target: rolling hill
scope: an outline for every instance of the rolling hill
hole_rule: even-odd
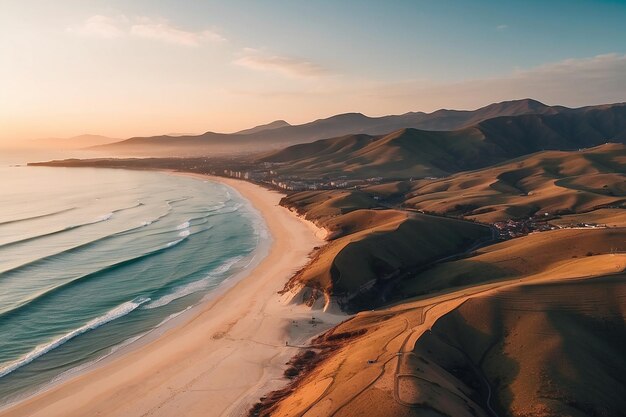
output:
[[[429,363],[416,373],[417,367],[410,367],[416,375],[443,374],[449,380],[461,385],[489,386],[492,391],[491,407],[500,411],[498,415],[517,416],[623,416],[626,400],[622,394],[626,385],[620,374],[626,370],[626,360],[623,354],[626,331],[623,324],[625,317],[626,276],[613,277],[603,277],[592,281],[575,283],[560,282],[524,286],[470,300],[439,320],[430,332],[420,339],[413,349],[414,355]],[[406,394],[410,401],[422,402],[428,397],[413,394],[420,391],[436,392],[435,379],[418,380],[412,377],[413,391]],[[441,393],[441,401],[448,396]],[[443,400],[438,406],[446,407]]]
[[[294,144],[310,142],[320,139],[355,134],[378,135],[405,128],[414,128],[434,130],[455,130],[464,128],[494,117],[527,114],[554,114],[562,112],[579,111],[559,106],[548,106],[532,99],[524,99],[491,104],[473,111],[439,110],[432,113],[415,112],[381,117],[369,117],[359,113],[346,113],[298,125],[285,125],[285,121],[277,121],[270,124],[231,134],[208,132],[201,135],[136,137],[96,148],[104,152],[115,153],[135,153],[144,155],[165,154],[180,156],[234,152],[248,152],[281,147]]]
[[[444,284],[440,291],[384,308],[360,313],[313,340],[310,347],[313,365],[281,390],[267,395],[250,411],[252,416],[332,415],[345,417],[364,414],[376,416],[505,416],[516,417],[539,416],[623,416],[626,363],[622,354],[626,341],[625,319],[626,257],[601,251],[590,256],[571,257],[586,245],[600,251],[596,244],[604,240],[600,234],[612,233],[617,243],[624,230],[595,230],[597,237],[588,241],[574,234],[587,232],[575,230],[548,232],[498,244],[482,249],[477,257],[496,256],[507,264],[497,266],[508,271],[506,276],[490,275],[480,260],[466,259],[465,281]],[[457,270],[456,261],[449,263],[448,272]],[[562,244],[563,233],[571,233],[566,244]]]
[[[626,251],[625,229],[621,227],[588,230],[576,229],[555,230],[532,234],[479,249],[469,257],[439,264],[425,271],[418,273],[403,281],[398,285],[396,295],[398,300],[460,287],[468,287],[495,281],[501,282],[544,273],[556,270],[562,265],[577,259],[582,259],[595,255]]]
[[[270,123],[265,124],[256,126],[252,128],[242,130],[234,133],[242,136],[243,135],[252,134],[260,132],[265,132],[269,130],[272,130],[284,127],[291,126],[289,123],[283,120],[277,120]]]
[[[523,218],[543,213],[556,214],[579,213],[607,206],[622,206],[626,200],[626,146],[621,144],[608,144],[578,152],[546,151],[476,171],[460,173],[444,179],[432,181],[423,180],[406,183],[403,197],[405,206],[429,212],[466,217],[485,222],[501,221],[512,218]],[[380,197],[385,195],[374,193]]]
[[[414,416],[623,416],[626,363],[622,353],[625,347],[626,243],[624,227],[626,209],[618,208],[626,198],[626,145],[613,143],[576,151],[541,151],[478,170],[460,173],[438,180],[397,181],[355,189],[299,192],[285,197],[282,203],[332,232],[332,238],[290,282],[285,290],[296,292],[294,300],[321,307],[315,299],[341,298],[343,309],[361,312],[312,341],[307,351],[309,366],[295,373],[283,389],[267,394],[251,410],[249,416],[333,415]],[[397,204],[487,222],[551,211],[550,223],[567,228],[537,233],[479,248],[464,237],[466,222],[444,225],[451,218],[423,216],[424,224],[402,230],[404,211],[386,208]],[[605,126],[619,126],[619,122],[595,113],[586,123],[599,138],[606,134]],[[421,258],[425,248],[445,254],[457,250],[458,256],[440,256],[435,263]],[[566,145],[580,145],[581,136],[567,134],[551,136],[553,146],[565,146],[559,138],[573,137]],[[411,262],[401,256],[405,246],[414,251],[410,257],[418,268],[402,270]],[[523,142],[511,152],[526,152],[537,144]],[[359,147],[358,141],[343,141],[341,145]],[[609,227],[587,227],[588,222],[602,224]],[[545,125],[562,123],[553,119],[541,122]],[[377,210],[358,209],[377,206]]]
[[[436,260],[461,252],[473,244],[491,237],[491,230],[483,225],[457,220],[392,210],[356,210],[346,214],[318,221],[334,233],[333,239],[313,256],[312,261],[288,282],[283,292],[289,295],[294,301],[326,309],[337,303],[345,310],[356,310],[373,307],[386,302],[386,288],[416,268],[421,268]]]
[[[345,136],[292,146],[263,156],[259,161],[277,163],[276,170],[287,175],[297,175],[311,178],[329,176],[355,178],[382,177],[386,178],[439,177],[462,171],[477,169],[542,150],[574,150],[596,146],[608,142],[626,143],[626,104],[578,109],[574,111],[552,114],[536,114],[516,116],[506,116],[485,120],[471,127],[453,131],[427,131],[409,128],[378,136],[361,134]]]

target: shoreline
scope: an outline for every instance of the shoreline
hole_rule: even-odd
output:
[[[255,228],[259,235],[257,247],[241,261],[248,261],[243,268],[225,279],[216,287],[204,295],[195,303],[188,306],[184,309],[167,317],[154,327],[131,337],[114,346],[106,353],[91,360],[84,362],[64,371],[48,381],[16,396],[0,403],[0,414],[13,406],[42,394],[67,381],[108,363],[127,353],[139,348],[163,335],[167,331],[176,326],[184,324],[187,319],[191,318],[196,311],[222,295],[238,282],[250,274],[267,255],[272,243],[271,236],[265,227],[265,222],[260,212],[232,186],[225,186],[239,198],[249,211]],[[176,174],[180,176],[189,177],[186,173],[180,173],[176,171],[140,169],[143,171],[151,171],[167,175]],[[206,175],[195,178],[207,182]],[[257,230],[257,222],[261,223],[262,232]],[[221,183],[214,179],[214,183]]]
[[[228,279],[199,303],[159,326],[90,365],[61,377],[33,394],[6,405],[0,411],[0,416],[82,416],[99,414],[109,416],[167,416],[175,414],[194,416],[243,414],[264,394],[288,383],[282,376],[284,363],[298,352],[298,346],[346,317],[315,311],[316,323],[310,323],[311,309],[305,306],[285,304],[277,293],[298,269],[305,265],[313,248],[324,244],[325,231],[278,205],[282,194],[245,181],[199,174],[170,171],[161,171],[173,175],[180,175],[223,184],[235,190],[262,219],[270,236],[261,241],[248,267]]]

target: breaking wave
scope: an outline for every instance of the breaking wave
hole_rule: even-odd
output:
[[[86,332],[97,328],[109,322],[126,315],[151,299],[148,298],[138,298],[120,305],[101,316],[94,319],[88,322],[84,325],[65,334],[47,343],[38,346],[23,356],[0,369],[0,378],[31,362],[36,359],[72,339]]]

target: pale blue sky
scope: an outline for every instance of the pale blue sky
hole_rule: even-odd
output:
[[[278,1],[68,0],[62,1],[0,0],[0,121],[0,139],[45,136],[65,136],[87,132],[126,136],[175,132],[230,131],[282,117],[295,124],[341,112],[358,111],[373,115],[442,108],[475,108],[492,102],[529,96],[553,104],[576,106],[626,100],[626,1]]]

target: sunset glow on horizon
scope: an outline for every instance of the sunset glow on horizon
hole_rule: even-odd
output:
[[[529,97],[551,104],[577,106],[624,101],[626,95],[625,4],[621,2],[520,2],[515,8],[490,1],[455,3],[451,2],[399,1],[389,5],[377,2],[234,1],[230,2],[120,1],[65,1],[60,3],[37,0],[5,0],[0,2],[0,57],[0,144],[13,145],[32,138],[67,137],[89,133],[119,138],[164,134],[196,134],[208,131],[232,132],[281,118],[294,125],[344,112],[360,112],[373,116],[446,108],[473,109],[498,101]]]

